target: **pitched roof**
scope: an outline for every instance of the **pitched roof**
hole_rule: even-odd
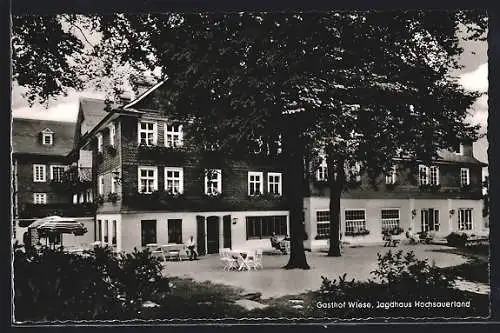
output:
[[[35,154],[57,156],[66,156],[72,150],[74,140],[75,126],[75,122],[64,122],[33,119],[17,118],[13,118],[12,127],[12,145],[13,153],[18,153]],[[41,132],[47,128],[53,131],[53,145],[42,145],[41,140]]]
[[[91,131],[108,113],[105,109],[106,105],[104,100],[91,98],[80,98],[80,106],[79,106],[84,118],[81,124],[80,134],[82,136],[86,133]]]
[[[478,160],[473,156],[470,156],[457,154],[453,152],[445,150],[442,150],[438,152],[438,154],[439,158],[444,162],[456,163],[471,164],[486,166],[488,165]]]

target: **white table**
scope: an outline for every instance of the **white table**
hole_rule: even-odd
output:
[[[230,255],[234,258],[238,260],[238,271],[242,271],[243,269],[250,270],[250,260],[249,260],[251,255],[255,255],[255,251],[251,250],[243,249],[234,249],[230,251],[229,250]]]

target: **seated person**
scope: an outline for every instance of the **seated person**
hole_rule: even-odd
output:
[[[186,244],[189,254],[189,260],[193,260],[193,256],[195,261],[196,259],[197,261],[197,254],[198,256],[196,249],[195,250],[196,245],[193,238],[195,237],[191,236],[190,237]]]
[[[273,231],[271,238],[270,237],[271,244],[273,248],[278,249],[280,248],[280,243],[277,238],[275,233]]]
[[[414,244],[418,243],[418,241],[414,233],[413,232],[411,227],[409,227],[407,232],[406,233],[406,237],[409,239],[410,243],[410,244]]]

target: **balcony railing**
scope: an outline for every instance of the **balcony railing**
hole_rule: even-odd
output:
[[[92,182],[92,168],[90,167],[79,167],[73,166],[68,169],[64,174],[63,179],[64,182],[72,184],[83,183],[88,183]]]

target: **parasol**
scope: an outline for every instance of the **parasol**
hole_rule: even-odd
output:
[[[57,216],[50,216],[35,221],[28,227],[35,228],[43,233],[62,234],[73,234],[76,236],[80,236],[86,233],[87,230],[83,223],[79,222],[74,219],[65,217]],[[62,237],[61,239],[61,246],[62,244]]]

